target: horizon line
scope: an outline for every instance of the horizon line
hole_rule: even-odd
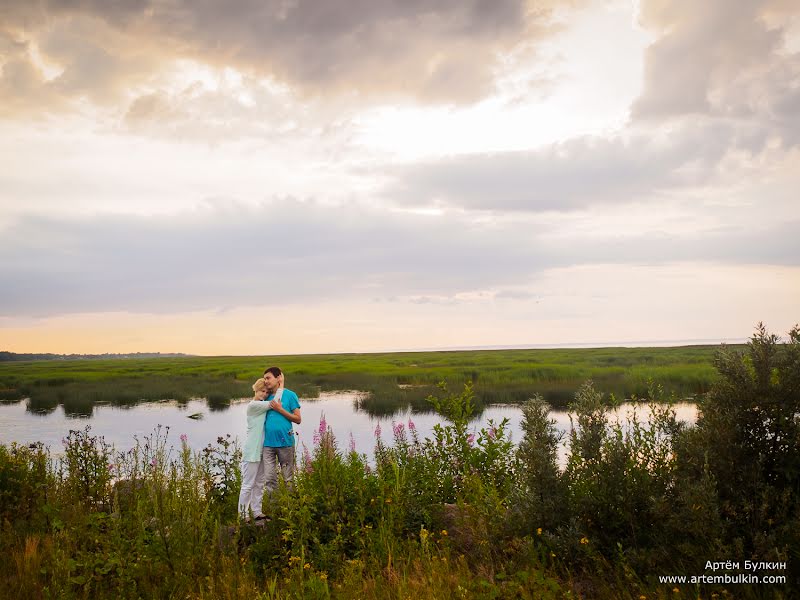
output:
[[[303,352],[272,354],[272,356],[294,356],[317,355],[405,353],[428,352],[449,352],[491,350],[537,350],[571,348],[580,349],[670,347],[730,344],[745,344],[750,338],[714,338],[675,339],[669,340],[649,340],[585,342],[511,344],[440,346],[432,346],[417,348],[401,348],[363,351],[349,350],[322,352]],[[66,353],[44,352],[16,352],[9,350],[3,350],[8,353],[23,355],[88,356],[118,356],[150,354],[154,355],[196,357],[211,357],[234,356],[240,357],[255,356],[270,356],[257,354],[198,354],[182,352],[164,352],[152,351],[88,353],[74,352]]]

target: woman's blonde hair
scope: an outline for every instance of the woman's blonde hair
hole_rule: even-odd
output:
[[[266,383],[264,379],[260,378],[253,384],[252,388],[254,392],[258,392],[264,390],[266,390]]]

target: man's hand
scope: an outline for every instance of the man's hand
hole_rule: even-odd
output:
[[[300,409],[298,408],[291,413],[284,409],[279,401],[274,400],[270,402],[270,408],[276,410],[280,414],[290,421],[296,424],[300,424],[301,422]]]

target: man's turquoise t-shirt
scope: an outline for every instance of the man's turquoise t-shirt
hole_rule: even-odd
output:
[[[287,447],[295,444],[292,426],[292,422],[287,419],[276,410],[269,410],[266,417],[265,426],[264,447]],[[292,390],[284,389],[281,399],[281,404],[284,410],[291,413],[296,409],[300,408],[298,396]],[[269,401],[273,400],[275,395],[273,394],[266,399]]]

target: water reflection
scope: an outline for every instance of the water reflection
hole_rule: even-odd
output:
[[[207,397],[207,404],[210,411],[215,412],[228,410],[231,406],[231,401],[229,398],[221,396],[212,396]]]
[[[174,401],[149,402],[132,405],[95,404],[91,406],[66,400],[61,407],[51,399],[46,403],[32,399],[12,404],[0,404],[0,443],[18,442],[27,444],[42,441],[57,453],[61,448],[61,441],[71,429],[78,429],[90,424],[94,435],[101,435],[118,450],[127,450],[135,444],[135,435],[141,440],[159,425],[169,427],[169,442],[177,447],[180,434],[186,434],[191,448],[199,450],[227,433],[243,441],[245,430],[247,399],[224,404],[197,399],[178,403]],[[322,393],[318,399],[302,401],[302,424],[295,428],[298,434],[298,447],[310,446],[323,414],[331,427],[341,449],[347,449],[352,441],[359,452],[372,456],[376,440],[376,430],[380,424],[380,439],[387,444],[392,444],[392,424],[413,422],[421,438],[431,436],[434,425],[441,422],[441,417],[429,411],[422,412],[411,403],[401,410],[382,415],[376,415],[365,409],[366,394],[355,392]],[[477,432],[491,420],[497,423],[504,418],[509,418],[509,432],[514,443],[522,439],[522,411],[518,405],[489,405],[470,424],[471,431]],[[649,407],[624,404],[610,418],[624,420],[635,410],[643,423],[649,418]],[[678,420],[693,424],[697,416],[696,406],[687,402],[675,405]],[[566,440],[571,426],[569,414],[561,409],[549,413]],[[564,465],[567,449],[563,443],[559,452],[559,462]],[[189,418],[200,413],[201,419]]]
[[[60,403],[58,398],[50,396],[45,397],[31,398],[27,400],[27,409],[31,414],[46,415],[52,413],[58,407]],[[23,401],[21,404],[25,404]]]
[[[68,397],[63,400],[63,408],[66,416],[74,418],[92,418],[95,402],[91,399],[80,397]]]

